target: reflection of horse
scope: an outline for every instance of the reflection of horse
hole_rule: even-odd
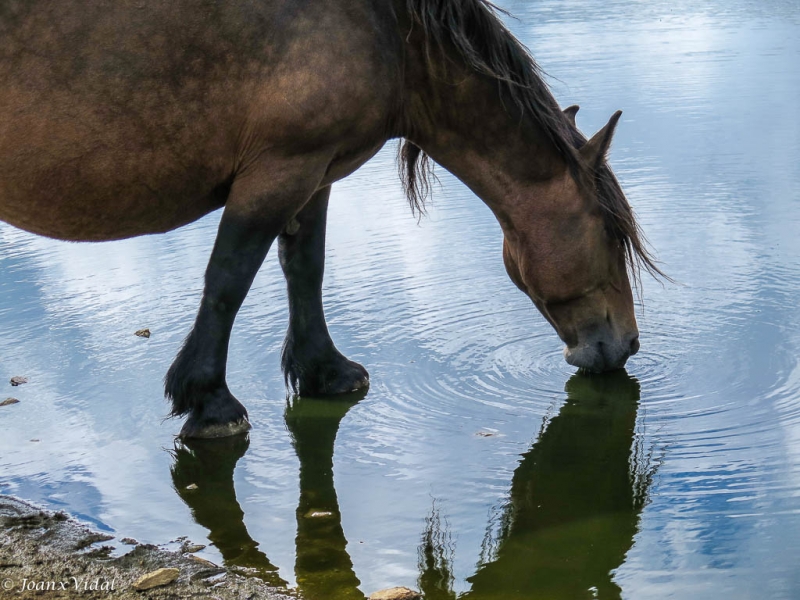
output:
[[[285,417],[300,463],[300,497],[298,501],[295,574],[302,597],[311,600],[363,600],[346,546],[333,479],[333,448],[340,421],[357,400],[352,394],[333,401],[304,398],[297,399],[287,407]],[[220,551],[227,566],[249,567],[259,577],[277,587],[286,587],[286,582],[279,577],[276,568],[249,535],[243,521],[244,515],[236,499],[233,483],[233,472],[236,464],[250,443],[245,434],[216,440],[186,440],[176,449],[172,475],[175,489],[189,507],[196,522],[210,530],[208,538]],[[194,482],[196,489],[185,489]]]
[[[501,513],[498,527],[491,527],[484,544],[484,555],[476,573],[468,579],[472,588],[461,597],[476,600],[510,600],[536,598],[590,598],[594,588],[601,598],[619,597],[620,591],[610,577],[631,547],[652,474],[647,458],[633,441],[639,395],[639,383],[622,371],[596,376],[575,375],[566,383],[567,401],[514,471],[508,502]],[[326,400],[299,398],[287,407],[285,417],[300,464],[295,573],[302,596],[311,600],[364,600],[347,549],[333,477],[333,446],[340,422],[356,399]],[[233,469],[249,444],[244,436],[236,436],[220,440],[193,440],[177,451],[172,473],[175,489],[190,508],[196,521],[209,530],[209,539],[218,547],[228,565],[255,568],[258,576],[275,585],[284,586],[275,568],[248,535],[233,487]],[[419,585],[427,600],[453,600],[452,551],[446,531],[436,509],[428,520],[420,551]],[[185,490],[193,482],[198,489]]]
[[[472,588],[459,598],[475,600],[618,598],[621,592],[612,579],[611,572],[621,565],[632,544],[651,473],[642,457],[632,455],[633,440],[639,394],[639,382],[620,371],[600,376],[573,376],[567,384],[568,400],[532,447],[523,457],[513,476],[509,498],[496,528],[490,530],[484,543],[485,555],[475,574],[467,580]],[[446,539],[446,534],[432,529],[439,521],[433,518],[423,538],[421,586],[427,600],[444,600],[456,597],[449,588],[449,556],[446,550],[432,542]]]
[[[220,552],[226,565],[253,568],[260,578],[277,587],[285,586],[286,582],[278,576],[278,570],[258,548],[258,543],[251,538],[244,524],[244,514],[236,499],[233,476],[234,468],[249,446],[249,440],[245,434],[212,440],[187,440],[177,445],[174,452],[175,460],[171,472],[174,488],[183,501],[190,507],[194,521],[209,530],[208,538]]]
[[[529,55],[497,19],[488,0],[236,0],[210,3],[200,0],[154,0],[143,3],[96,0],[4,2],[0,17],[0,219],[35,233],[68,240],[108,240],[171,230],[224,206],[195,325],[165,379],[173,415],[187,415],[183,437],[218,437],[247,430],[247,412],[228,390],[226,374],[228,343],[234,319],[267,252],[277,238],[289,290],[290,322],[282,361],[287,381],[303,395],[340,393],[367,386],[367,370],[338,353],[327,331],[321,301],[326,215],[330,186],[362,165],[391,138],[407,138],[402,155],[409,200],[420,208],[426,186],[427,155],[459,177],[492,209],[504,232],[503,259],[511,279],[528,295],[567,345],[566,358],[572,365],[598,371],[619,368],[639,346],[627,268],[641,258],[650,268],[631,210],[604,158],[620,113],[588,141],[574,128],[574,109],[562,114]]]
[[[341,399],[336,401],[303,398],[295,400],[287,409],[285,417],[300,464],[300,494],[297,511],[296,563],[295,569],[298,585],[304,598],[311,600],[363,600],[364,596],[357,586],[361,584],[353,570],[352,560],[346,550],[347,542],[341,524],[341,517],[333,477],[333,459],[334,443],[340,422],[356,401]]]

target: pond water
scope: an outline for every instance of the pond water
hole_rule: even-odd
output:
[[[581,103],[578,125],[591,134],[619,107],[624,110],[610,159],[673,285],[646,280],[639,314],[642,348],[624,371],[601,377],[580,376],[563,361],[558,337],[504,274],[499,227],[485,206],[442,169],[429,216],[417,225],[401,196],[391,144],[361,170],[333,188],[324,297],[330,329],[339,349],[371,370],[369,394],[333,402],[287,399],[278,359],[287,321],[285,293],[275,253],[270,254],[236,322],[229,360],[230,388],[248,407],[254,428],[248,439],[175,447],[180,422],[167,419],[161,381],[194,316],[219,213],[170,234],[99,245],[56,243],[0,225],[0,380],[26,375],[30,383],[3,391],[21,403],[0,408],[0,491],[68,511],[105,530],[159,545],[184,535],[210,545],[200,555],[304,592],[311,599],[358,598],[394,584],[423,589],[428,599],[616,598],[799,598],[800,592],[800,10],[794,0],[686,2],[501,1],[517,18],[506,22],[537,55],[561,104]],[[153,332],[148,340],[132,335],[145,326]]]

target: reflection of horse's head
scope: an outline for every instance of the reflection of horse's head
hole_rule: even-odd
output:
[[[619,566],[632,545],[644,496],[635,484],[642,474],[651,475],[646,457],[635,456],[641,446],[633,443],[640,389],[638,382],[622,371],[599,375],[575,375],[566,383],[567,401],[520,462],[514,473],[508,498],[488,529],[479,570],[468,579],[472,589],[462,598],[509,600],[520,598],[582,598],[594,587],[601,598],[619,596],[619,589],[612,580],[611,572]],[[431,581],[430,572],[442,572],[443,564],[422,564],[424,570],[420,582]],[[449,598],[448,590],[440,588],[426,591],[426,598]],[[446,532],[426,532],[424,540],[447,539]],[[432,552],[428,549],[425,553],[432,558],[447,556],[446,551]],[[447,577],[438,576],[437,581],[448,581]],[[433,524],[442,520],[430,519]]]

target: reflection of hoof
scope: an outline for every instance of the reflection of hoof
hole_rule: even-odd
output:
[[[369,374],[363,366],[346,358],[334,348],[322,356],[309,359],[293,349],[288,348],[284,351],[283,366],[287,383],[299,396],[319,396],[344,394],[367,389],[369,385]]]
[[[230,394],[226,389],[212,395],[200,404],[201,408],[190,414],[180,433],[180,438],[218,438],[232,436],[247,432],[252,428],[247,417],[247,412],[243,405]]]

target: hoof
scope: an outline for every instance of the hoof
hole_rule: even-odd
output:
[[[203,439],[227,437],[245,433],[251,429],[246,408],[225,388],[205,395],[196,402],[196,408],[190,412],[187,420],[181,430],[179,437],[183,439],[199,438]]]
[[[323,358],[299,360],[297,356],[289,352],[284,358],[284,370],[287,383],[295,393],[301,396],[320,396],[345,394],[365,390],[369,387],[369,375],[366,369],[361,365],[348,359],[334,349],[329,355]]]
[[[249,431],[252,427],[246,417],[233,422],[225,423],[209,424],[205,426],[199,426],[195,424],[190,420],[185,423],[181,430],[179,437],[183,439],[204,439],[221,438],[238,435]]]

